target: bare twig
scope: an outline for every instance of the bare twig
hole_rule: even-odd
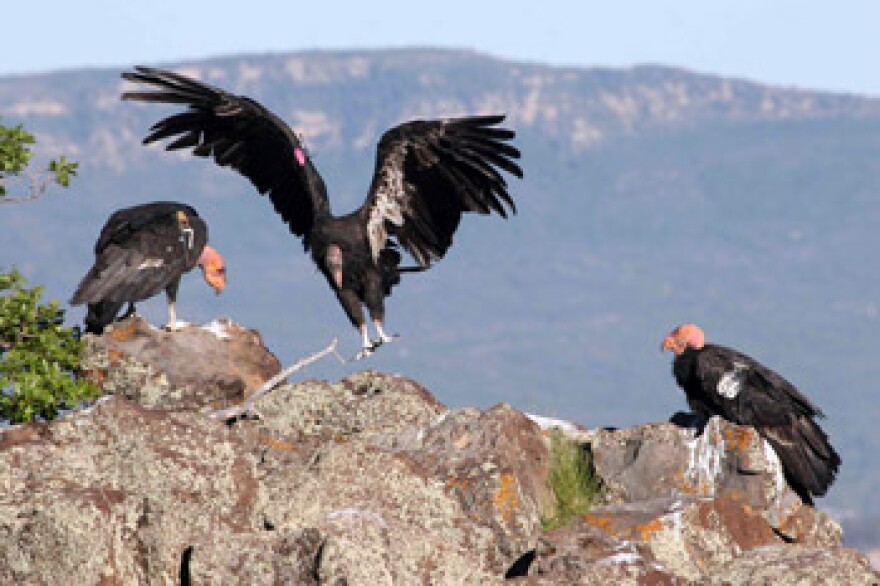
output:
[[[43,196],[46,192],[51,181],[51,176],[49,173],[39,176],[33,173],[26,172],[16,176],[6,176],[0,177],[0,183],[7,187],[17,184],[22,184],[26,183],[30,186],[27,194],[22,196],[6,196],[0,197],[0,203],[19,203],[37,199]]]
[[[224,409],[212,412],[209,416],[215,419],[221,419],[227,421],[237,419],[252,411],[252,407],[257,400],[283,382],[294,373],[324,357],[330,354],[336,354],[337,339],[333,339],[329,346],[318,352],[310,356],[299,361],[293,365],[285,369],[267,381],[247,399],[239,405]]]

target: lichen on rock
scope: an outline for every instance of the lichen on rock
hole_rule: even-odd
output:
[[[753,430],[713,419],[701,435],[667,422],[617,430],[587,430],[575,425],[559,425],[573,441],[589,449],[607,501],[548,532],[541,523],[552,502],[548,481],[552,464],[546,427],[557,424],[503,404],[487,409],[448,409],[417,382],[402,376],[365,370],[334,383],[310,380],[281,385],[255,402],[260,418],[225,424],[202,411],[236,401],[280,369],[257,335],[227,323],[169,334],[129,319],[89,343],[88,367],[112,395],[54,422],[11,426],[0,431],[0,584],[500,584],[764,584],[866,584],[878,581],[864,556],[842,547],[840,527],[824,513],[791,500],[772,453]]]

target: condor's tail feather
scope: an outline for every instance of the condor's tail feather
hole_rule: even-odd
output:
[[[94,303],[89,303],[87,307],[87,314],[84,321],[86,332],[98,335],[102,334],[105,328],[110,324],[115,321],[124,303],[125,302],[107,301],[101,301]]]
[[[779,457],[789,484],[805,503],[812,504],[812,497],[825,495],[828,489],[834,481],[842,460],[830,444],[824,431],[809,417],[801,416],[787,427],[778,427],[763,430],[764,435]]]

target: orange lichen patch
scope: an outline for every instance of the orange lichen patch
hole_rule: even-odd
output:
[[[644,542],[650,541],[655,534],[664,528],[661,517],[655,517],[644,523],[639,523],[631,516],[617,514],[597,513],[588,513],[582,516],[583,522],[587,525],[598,529],[610,536],[620,539],[640,540]]]
[[[116,364],[122,361],[125,355],[122,351],[116,348],[110,348],[108,351],[108,357],[111,363]]]
[[[504,518],[509,520],[512,516],[520,507],[520,500],[515,478],[511,472],[506,472],[501,475],[500,486],[493,496],[492,501],[496,509],[501,513]]]
[[[280,450],[287,451],[295,451],[298,449],[294,444],[280,440],[270,437],[264,437],[266,438],[261,438],[260,443],[269,447]]]
[[[663,528],[663,525],[660,518],[655,518],[655,519],[647,523],[634,527],[634,532],[638,535],[641,540],[646,542],[651,540],[652,536]]]
[[[464,478],[452,477],[447,478],[447,486],[451,489],[457,489],[466,490],[470,489],[473,483],[470,479]]]
[[[111,330],[106,333],[112,340],[121,342],[133,338],[138,329],[138,322],[133,320],[124,325],[116,325]]]
[[[617,532],[612,525],[611,515],[587,513],[582,517],[584,524],[595,527],[612,536],[616,536]]]
[[[722,433],[726,444],[736,449],[741,452],[746,451],[750,446],[752,442],[752,435],[748,429],[739,427],[724,429]]]

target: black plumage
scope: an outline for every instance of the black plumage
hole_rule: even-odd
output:
[[[325,185],[297,135],[279,118],[251,98],[236,95],[176,73],[138,66],[134,72],[123,73],[123,78],[152,87],[152,91],[128,91],[122,99],[185,105],[188,109],[155,123],[144,144],[171,138],[166,150],[191,148],[194,155],[213,158],[218,165],[231,167],[249,179],[260,193],[267,196],[292,233],[303,238],[304,246],[331,286],[353,325],[361,331],[365,353],[391,338],[383,332],[384,300],[405,270],[424,270],[446,254],[464,212],[506,214],[515,210],[502,171],[521,178],[522,172],[516,161],[520,152],[509,143],[515,132],[499,126],[505,117],[500,115],[406,122],[386,131],[379,141],[374,175],[365,203],[352,213],[339,217],[332,215]],[[369,340],[361,304],[366,304],[380,337],[376,343]],[[401,270],[398,246],[411,254],[419,266]]]
[[[174,306],[181,276],[198,265],[202,267],[206,281],[219,293],[225,285],[225,268],[219,254],[207,245],[208,231],[206,224],[191,206],[173,202],[155,202],[118,210],[112,214],[103,227],[94,248],[95,262],[81,281],[70,301],[72,305],[87,303],[86,330],[93,333],[101,333],[106,326],[115,320],[124,303],[130,303],[129,312],[133,311],[133,303],[147,299],[165,290],[169,301],[169,327],[177,326]]]
[[[663,348],[674,351],[673,373],[678,384],[685,392],[689,406],[705,418],[718,415],[734,423],[753,427],[771,446],[778,456],[789,484],[806,503],[812,503],[812,497],[825,495],[836,476],[842,461],[816,420],[825,415],[789,381],[745,354],[724,346],[704,343],[703,331],[693,324],[686,324],[676,329],[664,339]]]

